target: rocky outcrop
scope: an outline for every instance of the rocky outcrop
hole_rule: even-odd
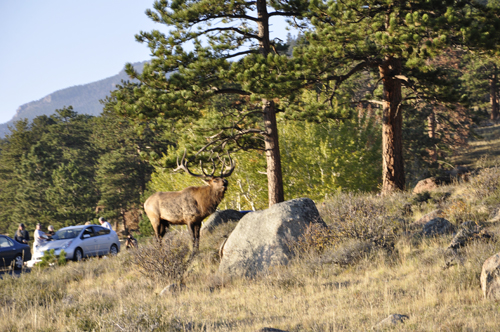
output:
[[[451,242],[447,249],[453,249],[455,250],[463,246],[469,242],[475,239],[489,239],[493,237],[493,235],[486,231],[484,228],[473,221],[468,221],[461,224],[455,236]]]
[[[456,234],[447,248],[445,252],[445,264],[443,268],[445,269],[458,263],[463,261],[463,257],[459,256],[458,250],[462,247],[475,240],[489,240],[494,239],[493,234],[490,233],[484,228],[473,221],[468,221],[461,224]]]
[[[272,266],[287,264],[293,255],[289,247],[290,243],[299,239],[311,223],[319,223],[327,227],[321,218],[313,201],[307,198],[300,198],[276,204],[266,210],[249,213],[242,218],[227,240],[221,251],[222,257],[218,272],[226,275],[235,276],[253,277],[260,273],[264,273]]]

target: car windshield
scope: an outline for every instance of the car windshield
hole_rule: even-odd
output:
[[[79,228],[64,229],[58,230],[52,237],[52,239],[57,240],[72,239],[77,237],[80,233],[83,228],[84,227],[77,227]]]

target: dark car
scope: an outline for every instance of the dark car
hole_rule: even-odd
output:
[[[24,261],[29,261],[31,258],[31,253],[29,245],[20,243],[5,235],[0,235],[0,268],[8,267],[13,265],[14,269],[20,269],[23,267]]]

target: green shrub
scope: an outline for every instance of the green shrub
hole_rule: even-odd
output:
[[[155,233],[150,221],[146,214],[143,214],[141,219],[139,223],[139,229],[140,235],[137,237],[146,237],[153,236]]]
[[[55,255],[55,253],[54,249],[50,249],[52,250],[45,251],[40,263],[37,265],[41,268],[47,268],[47,267],[55,265],[60,266],[66,265],[66,254],[64,250],[61,250],[61,251],[60,255]]]

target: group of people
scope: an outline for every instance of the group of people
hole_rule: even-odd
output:
[[[48,232],[43,232],[41,228],[42,227],[40,223],[37,223],[34,235],[33,251],[36,252],[38,247],[42,245],[47,241],[52,239],[52,237],[55,233],[53,225],[48,226]],[[30,241],[30,237],[28,231],[26,231],[25,226],[22,222],[19,226],[14,238],[17,242],[26,244]],[[137,241],[130,233],[127,237],[125,244],[127,249],[137,247]],[[102,226],[112,231],[112,227],[110,223],[102,217],[100,217],[99,222]],[[90,224],[90,222],[87,222],[86,225]]]
[[[51,224],[49,227],[47,232],[43,232],[41,229],[41,224],[37,222],[36,228],[34,232],[34,236],[33,251],[35,252],[37,249],[37,247],[43,244],[48,240],[50,240],[55,233],[54,228]],[[17,242],[21,243],[26,244],[30,241],[30,237],[28,231],[26,231],[25,226],[22,222],[19,226],[14,238]]]

